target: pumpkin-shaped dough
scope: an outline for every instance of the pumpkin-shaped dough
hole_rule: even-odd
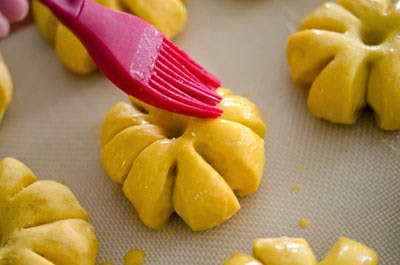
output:
[[[225,265],[318,265],[378,265],[379,261],[379,257],[375,251],[358,242],[352,240],[348,238],[340,238],[328,253],[324,259],[319,264],[309,245],[304,239],[296,238],[281,237],[281,238],[258,239],[253,241],[253,257],[246,254],[238,253],[233,254],[230,258],[223,263]]]
[[[87,214],[69,189],[63,185],[53,181],[38,181],[32,171],[19,161],[11,158],[6,158],[0,161],[0,265],[95,265],[98,244],[93,227],[87,221]]]
[[[147,227],[160,230],[174,211],[195,231],[211,228],[225,221],[237,212],[240,206],[235,194],[242,197],[256,191],[260,183],[264,166],[264,143],[263,139],[265,128],[258,109],[252,102],[225,89],[218,89],[223,98],[219,106],[225,113],[218,119],[210,120],[193,118],[164,111],[132,99],[135,108],[128,104],[120,102],[110,109],[106,117],[101,134],[102,151],[101,158],[104,169],[113,181],[123,184],[123,191],[138,213],[140,218]]]
[[[8,106],[11,100],[12,94],[12,87],[13,87],[11,78],[10,74],[1,54],[0,55],[0,121],[1,121]]]
[[[290,36],[288,40],[287,51],[288,61],[293,79],[299,83],[311,84],[308,100],[310,111],[316,116],[336,123],[351,124],[355,122],[361,109],[368,103],[375,112],[378,124],[384,130],[400,130],[400,124],[400,55],[400,40],[398,36],[400,32],[400,11],[396,10],[390,0],[339,0],[335,3],[328,2],[317,9],[304,19],[300,26],[299,31]]]
[[[88,74],[98,69],[83,45],[75,35],[59,22],[57,18],[53,15],[49,9],[37,0],[32,0],[32,11],[34,19],[43,37],[48,41],[54,44],[57,56],[62,64],[71,71],[78,74]],[[141,17],[156,27],[168,37],[172,38],[182,30],[186,22],[186,9],[183,3],[179,0],[148,0],[144,1],[130,0],[123,0],[124,4],[128,7],[131,12]],[[97,2],[112,9],[123,10],[119,0],[94,0]]]

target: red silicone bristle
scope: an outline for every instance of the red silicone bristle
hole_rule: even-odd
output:
[[[156,101],[152,100],[154,105],[172,111],[188,115],[192,115],[197,117],[210,118],[214,118],[220,116],[222,111],[214,107],[220,102],[221,96],[215,90],[215,86],[219,86],[219,80],[215,81],[205,70],[198,65],[180,50],[176,50],[174,45],[169,40],[164,40],[159,50],[148,85],[152,95],[151,99],[158,98]]]
[[[159,76],[158,75],[154,75],[151,80],[150,79],[149,85],[156,89],[168,97],[178,100],[183,103],[190,104],[194,107],[202,108],[206,107],[210,107],[210,106],[194,98],[189,96],[172,85]]]
[[[214,105],[218,104],[221,99],[220,95],[209,89],[206,89],[197,82],[190,81],[182,77],[175,72],[168,68],[159,60],[156,64],[155,70],[155,74],[159,76],[172,85],[188,95],[192,97],[200,100],[207,104]]]
[[[152,85],[148,87],[149,99],[148,97],[147,103],[162,109],[173,112],[185,115],[188,115],[201,118],[215,118],[219,117],[223,112],[219,109],[208,105],[200,106],[190,101],[186,103],[172,97],[169,97],[164,94],[164,87],[156,87],[161,85],[159,84],[153,80]]]
[[[171,54],[175,59],[181,63],[194,75],[202,82],[211,88],[215,89],[220,87],[221,83],[218,79],[208,72],[196,62],[187,54],[183,51],[176,45],[168,39],[164,39],[162,47],[163,46],[167,53]]]

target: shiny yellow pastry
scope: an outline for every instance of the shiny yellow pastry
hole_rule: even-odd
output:
[[[53,43],[55,39],[56,35],[57,29],[60,23],[57,19],[47,7],[42,4],[41,4],[39,0],[32,0],[31,4],[32,12],[33,17],[40,32],[44,39],[51,43]]]
[[[281,237],[283,238],[263,239],[258,239],[254,240],[253,245],[253,254],[256,259],[260,260],[263,264],[274,265],[317,265],[317,260],[315,256],[308,243],[303,239],[299,238],[295,238]]]
[[[98,248],[98,242],[96,238],[94,229],[87,221],[87,214],[69,189],[63,185],[53,181],[38,181],[33,172],[22,163],[12,158],[6,158],[0,161],[0,265],[49,265],[53,264],[64,265],[95,265]]]
[[[379,263],[379,259],[378,255],[375,251],[360,243],[350,239],[342,237],[335,244],[327,254],[323,260],[319,265],[376,265]]]
[[[59,22],[49,9],[39,2],[39,0],[32,0],[32,11],[34,19],[43,37],[48,41],[54,44],[57,56],[63,65],[71,71],[78,74],[87,74],[91,73],[97,69],[95,64],[82,44],[75,35]],[[148,0],[144,1],[132,0],[123,0],[124,4],[128,7],[130,11],[151,23],[170,38],[172,38],[182,30],[186,22],[186,9],[183,3],[179,0]],[[119,0],[96,0],[96,2],[113,9],[122,10]]]
[[[73,33],[59,22],[57,18],[51,13],[51,11],[37,0],[32,0],[32,13],[40,32],[45,39],[51,43],[54,43],[56,54],[62,64],[71,71],[78,74],[88,74],[96,70],[97,68],[95,64],[86,50],[83,45]],[[96,0],[96,2],[113,9],[121,9],[118,0]]]
[[[292,77],[297,82],[311,85],[308,100],[309,109],[316,116],[335,123],[350,124],[355,123],[361,110],[368,104],[375,112],[378,125],[384,130],[400,130],[400,124],[400,63],[400,59],[397,55],[400,51],[400,40],[398,36],[400,29],[400,11],[396,10],[390,0],[339,0],[335,3],[331,2],[322,5],[303,20],[298,31],[289,37],[287,47],[287,55]]]
[[[80,41],[68,28],[61,24],[57,28],[55,40],[55,48],[56,54],[60,62],[68,69],[73,72],[77,74],[89,74],[97,69],[96,65],[89,54],[86,49]]]
[[[328,253],[324,259],[324,260],[319,263],[309,245],[304,239],[283,237],[281,238],[259,239],[253,241],[253,257],[245,254],[237,253],[234,254],[222,264],[227,265],[318,265],[378,265],[379,261],[379,257],[375,251],[357,242],[347,238],[340,238]]]
[[[147,21],[152,24],[167,36],[167,37],[172,38],[178,34],[183,28],[186,23],[187,18],[187,14],[186,9],[184,5],[181,0],[121,0],[129,9],[133,13]]]
[[[219,106],[225,113],[218,119],[209,120],[193,118],[164,111],[132,99],[133,106],[120,102],[110,109],[104,122],[101,134],[101,158],[104,169],[112,180],[123,185],[123,191],[138,213],[140,218],[145,225],[154,229],[160,229],[166,224],[171,214],[175,212],[195,231],[204,230],[220,224],[236,213],[240,207],[237,197],[251,194],[257,190],[263,173],[264,163],[264,138],[265,127],[258,109],[252,102],[225,89],[218,89],[223,98]]]
[[[0,55],[0,121],[1,121],[8,106],[11,100],[12,96],[12,86],[13,88],[12,80],[10,74],[1,54]]]

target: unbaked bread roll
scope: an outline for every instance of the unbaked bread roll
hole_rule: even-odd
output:
[[[154,229],[160,229],[166,224],[171,214],[175,212],[195,231],[204,230],[220,224],[228,219],[238,211],[240,206],[236,195],[243,196],[253,193],[258,189],[264,168],[264,139],[265,127],[258,109],[254,104],[245,98],[232,94],[228,89],[218,89],[223,98],[219,106],[224,112],[219,119],[198,119],[168,112],[131,99],[134,106],[121,102],[110,109],[103,125],[101,136],[102,149],[101,158],[104,169],[112,180],[123,185],[123,191],[138,213],[140,218],[145,225]]]
[[[335,244],[327,254],[325,257],[319,264],[309,244],[303,238],[296,238],[282,237],[280,238],[275,238],[257,239],[253,241],[253,257],[246,254],[238,253],[233,254],[230,258],[223,263],[225,265],[318,265],[378,265],[379,261],[378,255],[375,251],[360,243],[350,239],[342,237]]]
[[[86,213],[70,190],[62,184],[52,181],[39,181],[31,170],[19,161],[11,158],[4,158],[0,163],[0,265],[95,265],[98,248],[98,243],[94,229],[87,221],[88,217]]]
[[[48,8],[39,2],[39,0],[32,0],[32,12],[36,23],[43,37],[55,46],[57,56],[62,64],[71,71],[78,74],[88,74],[98,69],[83,45],[75,35],[71,31],[61,24]],[[185,5],[179,0],[148,0],[144,1],[132,0],[122,0],[129,11],[151,23],[168,37],[173,38],[181,31],[186,23],[187,15]],[[124,10],[119,1],[120,0],[94,0],[107,7],[118,10]]]
[[[297,82],[311,85],[308,100],[309,109],[316,116],[335,123],[350,124],[355,123],[361,110],[368,104],[375,112],[378,125],[384,130],[400,130],[400,56],[400,40],[398,36],[400,29],[400,13],[389,0],[339,0],[335,3],[329,2],[324,4],[306,17],[300,25],[299,30],[288,38],[287,52],[288,62],[291,69],[292,78]]]

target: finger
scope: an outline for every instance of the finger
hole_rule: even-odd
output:
[[[28,8],[29,8],[27,0],[0,0],[0,10],[3,14],[10,22],[14,22],[19,21],[25,18],[28,12]]]
[[[4,38],[8,35],[10,28],[10,26],[7,18],[0,12],[0,39]]]

